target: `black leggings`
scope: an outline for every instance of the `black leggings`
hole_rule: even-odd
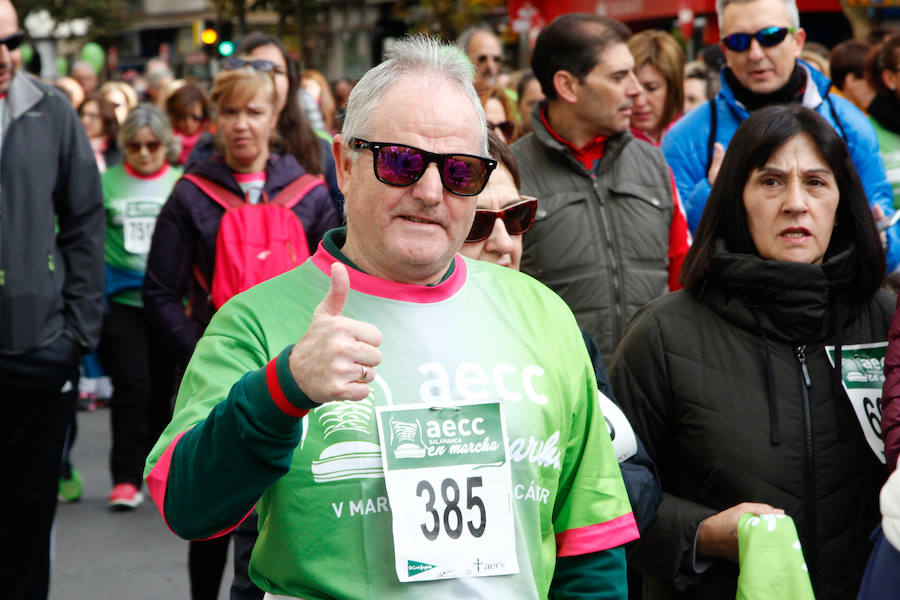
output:
[[[104,368],[110,377],[114,388],[110,414],[112,435],[110,466],[113,484],[130,483],[141,486],[144,463],[151,448],[170,420],[174,388],[174,364],[167,355],[163,344],[150,325],[143,308],[110,302],[109,310],[104,319],[99,352]]]

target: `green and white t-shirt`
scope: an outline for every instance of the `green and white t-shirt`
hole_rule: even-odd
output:
[[[182,173],[180,168],[166,165],[156,174],[149,176],[141,176],[124,163],[110,168],[101,177],[107,219],[105,254],[105,262],[109,268],[107,278],[112,277],[123,283],[118,286],[111,282],[114,288],[112,300],[133,306],[142,306],[140,286],[145,270],[153,232],[158,214]]]
[[[557,557],[580,555],[617,547],[637,537],[637,530],[598,401],[593,371],[572,313],[556,294],[527,276],[511,270],[457,256],[452,274],[434,287],[387,282],[350,268],[351,289],[343,315],[376,325],[383,334],[383,359],[367,400],[328,403],[306,411],[296,404],[303,396],[290,377],[286,361],[291,346],[304,334],[314,309],[329,290],[331,265],[336,259],[322,247],[304,265],[238,295],[219,310],[196,349],[179,392],[174,418],[147,460],[147,485],[170,524],[181,536],[206,537],[237,523],[258,496],[259,534],[249,569],[255,583],[271,593],[304,598],[546,598]],[[426,403],[450,404],[468,400],[499,402],[506,422],[518,574],[400,583],[395,572],[390,507],[386,491],[376,420],[376,407]]]

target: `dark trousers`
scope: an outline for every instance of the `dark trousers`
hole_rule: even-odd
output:
[[[174,388],[173,363],[167,356],[161,340],[153,331],[143,308],[110,302],[109,311],[104,317],[100,346],[100,357],[105,370],[110,377],[114,390],[110,409],[112,440],[110,467],[113,484],[130,483],[141,486],[144,463],[151,448],[170,419]]]
[[[0,420],[0,472],[3,478],[3,489],[0,495],[0,596],[5,600],[46,599],[48,594],[50,565],[50,537],[55,511],[63,445],[67,427],[73,410],[75,394],[60,394],[62,386],[77,364],[77,347],[67,335],[62,334],[48,345],[23,355],[0,356],[0,397],[3,403],[3,416]]]
[[[248,567],[253,547],[258,536],[258,514],[254,511],[233,531],[227,535],[207,540],[190,542],[189,555],[189,570],[192,600],[216,600],[226,564],[228,543],[231,538],[234,542],[234,577],[230,590],[229,600],[263,600],[264,592],[256,587],[249,578]]]
[[[870,556],[858,596],[858,600],[889,600],[896,599],[900,593],[900,551],[892,546],[884,535],[881,525],[879,525],[871,537],[874,547]]]

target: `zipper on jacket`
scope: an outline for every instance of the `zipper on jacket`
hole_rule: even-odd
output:
[[[615,322],[615,334],[616,340],[621,339],[624,329],[624,321],[622,292],[618,266],[610,232],[607,217],[604,200],[599,192],[596,175],[592,173],[591,176],[592,184],[595,194],[598,199],[600,218],[603,229],[612,275],[614,302],[614,308],[616,317]]]
[[[813,427],[809,394],[812,384],[806,360],[806,344],[796,347],[796,356],[800,369],[800,386],[803,404],[804,428],[804,470],[805,496],[803,504],[805,508],[806,517],[802,526],[806,533],[805,537],[808,543],[803,546],[803,551],[810,575],[814,575],[817,565],[816,541],[817,523],[814,447]]]

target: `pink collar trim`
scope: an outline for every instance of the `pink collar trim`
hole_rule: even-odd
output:
[[[450,277],[438,284],[433,286],[410,284],[389,281],[366,274],[347,265],[351,289],[369,295],[403,301],[426,304],[440,302],[453,296],[465,283],[467,275],[466,263],[458,253],[454,258],[454,270]],[[320,242],[317,250],[311,259],[314,265],[322,271],[325,275],[330,277],[331,265],[339,261],[325,249],[324,244]]]
[[[135,178],[145,180],[150,180],[159,178],[165,175],[168,171],[170,167],[169,163],[164,163],[162,167],[155,173],[147,175],[139,174],[127,161],[123,162],[123,167],[127,174]]]
[[[248,183],[253,182],[266,181],[266,174],[263,170],[263,172],[243,173],[233,172],[233,176],[238,183]]]

